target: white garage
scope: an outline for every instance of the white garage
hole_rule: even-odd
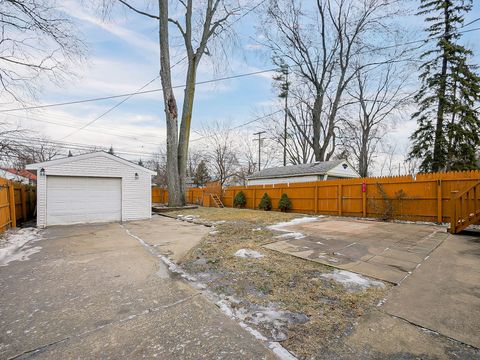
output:
[[[27,166],[28,170],[37,170],[37,226],[42,227],[55,225],[136,220],[151,218],[151,177],[155,172],[116,156],[103,152],[97,152],[59,159]]]

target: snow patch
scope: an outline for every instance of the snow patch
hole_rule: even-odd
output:
[[[385,285],[383,282],[367,278],[355,273],[343,270],[339,270],[335,269],[332,273],[328,273],[320,275],[322,277],[326,279],[332,279],[342,284],[347,288],[358,288],[365,289],[371,287],[384,287]]]
[[[257,308],[253,310],[238,306],[242,303],[231,297],[225,297],[215,303],[226,315],[232,319],[237,320],[240,326],[251,334],[257,339],[263,342],[282,360],[297,360],[297,358],[282,346],[274,337],[278,336],[285,340],[285,335],[282,329],[286,327],[289,323],[303,323],[309,320],[305,315],[275,310],[272,306],[268,307],[257,306]],[[248,324],[257,325],[261,323],[270,328],[274,341],[270,340]],[[303,315],[305,319],[297,319],[295,318]],[[235,303],[235,307],[231,306]]]
[[[305,217],[293,219],[287,222],[283,222],[272,225],[267,227],[267,229],[276,231],[285,232],[286,234],[281,235],[274,237],[278,239],[292,238],[297,239],[301,239],[305,237],[303,233],[291,231],[284,228],[292,226],[316,221],[321,218],[325,216],[318,216],[316,217]]]
[[[297,225],[303,224],[305,223],[317,221],[319,219],[325,217],[323,216],[317,216],[315,217],[308,217],[296,218],[291,220],[287,222],[284,222],[278,223],[274,225],[268,226],[268,229],[272,230],[283,231],[289,231],[284,229],[284,227],[292,226]]]
[[[280,239],[289,239],[287,238],[301,239],[306,237],[303,233],[297,232],[289,232],[291,233],[282,234],[284,235],[275,236],[275,238]]]
[[[197,215],[177,215],[177,218],[184,221],[194,221],[198,219],[200,217]]]
[[[4,236],[5,242],[1,248],[0,246],[0,266],[6,266],[13,261],[24,261],[29,259],[31,255],[39,252],[43,248],[39,246],[33,246],[34,243],[42,239],[39,229],[31,227],[25,228],[7,231]]]
[[[256,251],[248,249],[239,249],[234,255],[234,256],[244,258],[261,258],[266,256]]]

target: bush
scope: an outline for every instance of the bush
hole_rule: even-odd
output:
[[[233,207],[241,208],[245,207],[247,199],[243,191],[240,191],[235,195],[233,205],[235,206]]]
[[[286,212],[291,209],[292,205],[290,200],[287,195],[288,194],[283,193],[279,201],[278,207],[281,211]]]
[[[272,203],[271,199],[267,193],[264,193],[261,200],[259,204],[259,209],[267,211],[270,211],[272,208]]]

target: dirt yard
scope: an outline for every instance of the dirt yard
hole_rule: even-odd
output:
[[[194,210],[170,212],[171,216],[194,222],[204,222],[214,226],[202,242],[182,259],[181,264],[184,269],[205,284],[211,290],[225,299],[238,319],[260,331],[262,335],[273,341],[278,341],[299,358],[318,358],[324,350],[339,341],[342,336],[348,334],[359,317],[382,300],[391,285],[358,276],[348,272],[340,273],[327,266],[270,250],[262,246],[271,242],[278,233],[268,229],[270,225],[302,218],[302,215],[248,210],[204,208]],[[335,277],[343,282],[333,281]]]

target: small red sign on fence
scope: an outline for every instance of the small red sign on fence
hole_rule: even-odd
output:
[[[362,193],[365,193],[366,191],[366,183],[362,183]]]

